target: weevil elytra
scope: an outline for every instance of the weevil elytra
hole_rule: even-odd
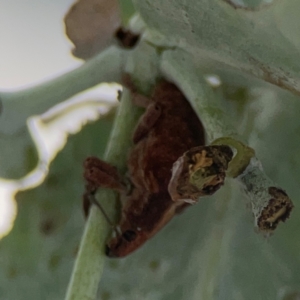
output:
[[[172,175],[172,165],[183,153],[196,146],[203,145],[205,141],[203,125],[180,90],[172,83],[162,80],[156,86],[150,99],[138,94],[131,85],[133,100],[138,105],[146,107],[145,113],[141,116],[133,135],[133,141],[134,145],[130,151],[127,162],[128,170],[128,176],[131,186],[129,191],[114,167],[95,157],[86,158],[84,176],[88,183],[88,190],[93,192],[99,187],[105,187],[114,189],[120,192],[123,206],[120,220],[116,227],[117,234],[108,241],[106,252],[109,257],[123,257],[136,250],[168,223],[172,217],[190,204],[176,199],[172,199],[168,191],[168,185]]]

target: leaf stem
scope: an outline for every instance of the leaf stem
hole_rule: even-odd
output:
[[[260,161],[254,156],[250,161],[250,163],[246,169],[237,179],[241,184],[245,192],[249,196],[251,203],[252,210],[255,220],[254,222],[261,232],[269,233],[275,230],[280,221],[284,222],[289,216],[294,206],[291,200],[286,193],[271,180],[263,171]]]
[[[226,145],[231,146],[236,149],[237,153],[236,154],[230,163],[229,168],[227,172],[227,175],[234,178],[241,174],[249,164],[251,159],[251,158],[255,156],[255,152],[254,151],[251,147],[247,146],[240,142],[230,137],[225,137],[214,140],[212,143],[214,145]]]
[[[93,206],[90,211],[90,213],[81,242],[79,250],[65,300],[88,300],[95,299],[97,294],[98,286],[103,270],[104,262],[106,257],[104,251],[104,246],[110,232],[111,228],[97,207]],[[107,162],[111,163],[118,168],[121,173],[125,173],[126,165],[127,152],[131,145],[131,139],[128,138],[131,134],[137,119],[140,116],[141,110],[132,104],[130,94],[126,89],[123,93],[122,98],[115,121],[110,140],[105,153],[104,158]],[[115,214],[115,196],[112,191],[105,189],[100,189],[95,197],[99,200],[104,207],[106,212],[110,216]],[[115,219],[116,215],[110,219]]]

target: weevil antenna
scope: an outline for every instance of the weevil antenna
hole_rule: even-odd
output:
[[[103,207],[97,200],[94,195],[95,194],[90,194],[89,197],[90,202],[98,207],[103,215],[107,222],[112,228],[113,231],[118,235],[120,235],[120,233],[119,231],[109,217]]]

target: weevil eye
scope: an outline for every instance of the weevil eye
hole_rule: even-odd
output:
[[[136,232],[131,230],[126,230],[128,231],[125,231],[122,235],[125,240],[129,242],[133,241],[136,237]]]

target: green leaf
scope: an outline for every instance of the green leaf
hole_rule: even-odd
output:
[[[118,82],[121,81],[121,64],[126,54],[119,49],[112,47],[98,55],[83,65],[63,75],[33,87],[24,90],[8,92],[0,91],[0,98],[2,109],[0,119],[0,177],[14,179],[24,176],[37,164],[37,153],[30,136],[26,127],[26,122],[29,117],[33,115],[41,114],[55,105],[84,90],[92,87],[100,83],[105,80]]]
[[[109,260],[99,288],[99,299],[160,299],[189,300],[276,299],[295,299],[299,294],[299,260],[300,242],[297,238],[300,219],[297,202],[299,191],[299,98],[279,89],[242,75],[242,71],[290,90],[299,92],[299,36],[291,30],[300,23],[295,13],[290,16],[297,23],[289,22],[289,12],[296,12],[299,5],[297,1],[276,1],[258,11],[235,10],[230,4],[220,0],[181,0],[151,1],[139,0],[134,2],[148,28],[144,36],[149,42],[134,50],[129,68],[143,84],[152,84],[158,74],[157,69],[159,64],[156,60],[169,46],[181,53],[176,61],[181,65],[187,55],[193,58],[194,64],[188,66],[179,74],[182,79],[180,84],[195,98],[207,95],[205,88],[197,96],[197,85],[202,79],[191,81],[187,73],[197,74],[198,69],[220,74],[227,91],[234,89],[247,91],[239,96],[223,92],[221,87],[210,93],[224,107],[225,115],[221,110],[216,112],[211,123],[219,124],[215,132],[210,132],[211,136],[227,128],[227,122],[218,122],[220,118],[230,118],[236,129],[256,152],[263,163],[266,173],[287,190],[296,207],[287,223],[281,225],[272,237],[264,237],[254,232],[251,208],[246,207],[247,200],[245,194],[238,190],[234,180],[228,180],[225,186],[215,196],[204,199],[175,218],[144,246],[135,253],[123,259]],[[104,120],[97,123],[101,128],[91,125],[77,136],[71,137],[67,146],[54,163],[46,182],[38,189],[20,194],[17,223],[12,233],[2,241],[0,251],[2,264],[0,298],[7,299],[59,299],[63,297],[84,223],[79,205],[83,183],[81,177],[80,163],[86,155],[100,154],[109,125],[102,127]],[[150,57],[148,51],[152,44],[161,48],[153,48]],[[210,113],[205,111],[206,121]],[[128,133],[122,140],[130,138]],[[5,158],[10,157],[7,149]],[[172,73],[164,72],[171,77]]]
[[[3,109],[0,120],[0,138],[14,139],[21,135],[26,125],[27,118],[33,115],[40,114],[51,108],[53,106],[77,94],[102,82],[121,82],[121,65],[126,56],[126,52],[114,47],[110,47],[81,66],[65,74],[36,86],[19,91],[8,92],[0,91],[0,98]]]
[[[262,10],[251,12],[243,10],[236,10],[230,4],[220,0],[195,0],[185,1],[171,0],[165,1],[155,0],[150,2],[146,0],[135,0],[134,4],[148,27],[147,37],[150,42],[161,47],[180,47],[193,56],[195,63],[201,68],[214,61],[242,71],[279,86],[300,94],[300,68],[298,63],[299,49],[281,33],[281,24],[277,22],[279,16],[283,22],[290,16],[285,9],[286,5],[292,10],[299,10],[299,2],[291,5],[287,2],[281,1],[275,1],[269,6]]]
[[[0,299],[63,299],[71,271],[78,249],[81,236],[85,222],[82,210],[82,201],[81,197],[84,190],[84,181],[82,175],[83,170],[82,163],[87,155],[103,155],[113,120],[112,114],[107,117],[89,125],[75,136],[70,136],[66,147],[59,154],[51,166],[49,175],[44,183],[36,189],[19,193],[17,197],[18,213],[14,228],[10,234],[1,241],[0,251],[2,266],[0,273],[1,286],[0,291]]]

